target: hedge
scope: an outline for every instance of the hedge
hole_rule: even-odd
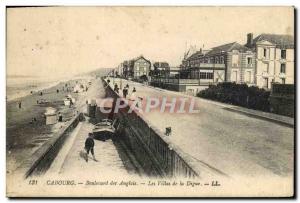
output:
[[[270,110],[270,104],[269,100],[270,96],[270,92],[258,87],[253,86],[249,86],[245,84],[239,84],[228,82],[220,83],[216,85],[211,85],[206,89],[199,92],[196,96],[200,97],[213,100],[231,104],[248,108],[258,110],[269,112]]]

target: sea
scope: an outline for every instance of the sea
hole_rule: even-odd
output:
[[[28,76],[7,76],[6,79],[6,100],[9,101],[13,101],[31,94],[31,90],[33,92],[37,92],[43,90],[43,89],[47,89],[57,85],[61,82],[68,80],[66,79],[49,78],[44,77]]]

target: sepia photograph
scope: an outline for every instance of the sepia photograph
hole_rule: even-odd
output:
[[[295,118],[296,114],[295,93],[296,77],[295,40],[295,7],[291,6],[89,6],[6,6],[6,148],[6,196],[10,198],[38,197],[55,198],[65,197],[72,198],[86,197],[97,198],[222,198],[226,197],[235,198],[255,197],[260,198],[295,197]]]

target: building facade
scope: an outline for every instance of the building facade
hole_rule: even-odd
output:
[[[246,46],[250,48],[256,52],[256,86],[263,88],[270,89],[272,83],[290,84],[294,84],[294,39],[292,36],[288,35],[262,34],[253,39],[253,34],[249,33],[247,36],[247,42]]]
[[[255,53],[251,49],[237,43],[233,41],[233,43],[226,44],[204,51],[200,50],[183,61],[183,72],[186,72],[186,77],[193,79],[199,79],[204,84],[211,84],[228,81],[228,82],[245,83],[249,85],[255,85]]]
[[[150,70],[151,66],[151,62],[142,56],[137,57],[137,58],[125,61],[122,63],[121,64],[122,73],[122,77],[129,78],[139,79],[141,76],[145,76],[148,77],[149,75]]]
[[[154,62],[153,65],[153,76],[166,76],[170,75],[170,67],[168,63],[166,62]]]

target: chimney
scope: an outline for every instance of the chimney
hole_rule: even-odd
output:
[[[251,46],[253,43],[253,33],[248,33],[247,36],[247,46]]]

